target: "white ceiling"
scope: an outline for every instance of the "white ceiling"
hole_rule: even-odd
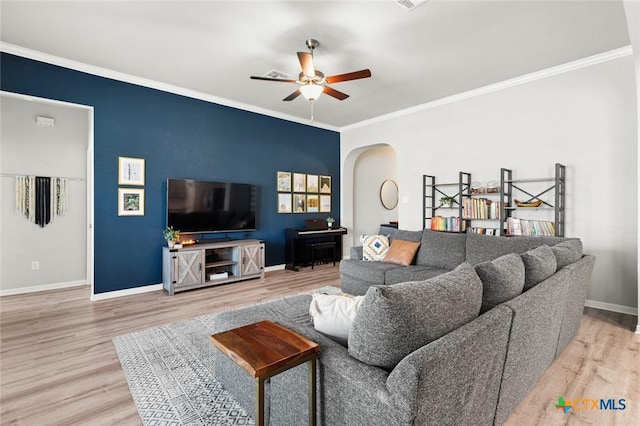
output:
[[[315,66],[328,76],[368,68],[373,74],[372,78],[334,84],[334,88],[350,94],[343,102],[324,95],[314,103],[316,125],[335,129],[502,81],[629,45],[629,38],[622,0],[588,1],[472,1],[432,0],[408,12],[393,0],[361,1],[107,1],[62,2],[58,1],[4,1],[0,2],[1,26],[0,39],[4,46],[19,47],[193,91],[226,104],[307,123],[310,117],[310,105],[302,96],[289,103],[281,100],[297,88],[294,84],[250,80],[249,75],[263,75],[274,69],[296,77],[299,69],[296,51],[307,51],[304,43],[307,38],[317,38],[321,44],[314,54]]]

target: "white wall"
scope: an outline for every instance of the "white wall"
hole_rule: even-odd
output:
[[[476,181],[498,180],[501,166],[514,169],[514,178],[552,177],[555,162],[567,165],[567,212],[566,235],[582,238],[586,251],[597,257],[589,299],[622,307],[635,307],[637,300],[637,231],[638,203],[637,104],[635,91],[633,57],[625,56],[613,60],[490,92],[378,122],[343,130],[341,135],[344,187],[351,185],[348,172],[353,154],[370,145],[386,143],[395,149],[399,166],[398,179],[400,191],[399,220],[403,229],[422,229],[422,174],[433,174],[440,180],[457,180],[457,171],[468,171]],[[350,217],[352,195],[347,188],[343,192],[342,204],[346,218]]]
[[[41,228],[15,212],[15,177],[0,177],[0,294],[9,294],[23,291],[87,283],[87,208],[86,187],[88,136],[88,111],[84,109],[18,98],[2,94],[1,98],[0,173],[57,177],[75,177],[83,180],[69,180],[68,215],[60,217],[45,227]],[[35,119],[38,115],[55,118],[55,127],[38,126]],[[39,261],[40,270],[31,271],[31,261]]]
[[[358,218],[351,234],[357,243],[359,235],[377,233],[381,224],[397,220],[398,216],[398,206],[392,210],[385,209],[380,200],[380,188],[384,181],[388,179],[396,181],[397,172],[395,151],[389,145],[370,149],[359,154],[355,164],[354,175],[354,183],[353,187],[355,199],[353,213]]]

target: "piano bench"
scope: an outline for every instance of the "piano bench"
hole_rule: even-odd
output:
[[[310,250],[311,254],[311,266],[313,270],[316,260],[316,250],[329,251],[331,252],[331,258],[333,261],[333,267],[336,263],[335,258],[336,241],[327,241],[325,242],[311,242],[305,243],[305,247]],[[325,260],[329,257],[325,256]]]

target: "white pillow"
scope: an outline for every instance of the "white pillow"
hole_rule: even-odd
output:
[[[309,312],[313,319],[315,329],[336,341],[346,345],[348,338],[351,325],[356,316],[362,302],[363,296],[352,296],[345,294],[332,295],[320,294],[313,294]]]
[[[382,261],[384,258],[388,250],[390,245],[388,237],[384,235],[362,235],[360,238],[363,248],[363,256],[362,260],[369,261]]]

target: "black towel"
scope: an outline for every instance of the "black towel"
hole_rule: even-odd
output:
[[[35,214],[35,223],[42,227],[46,226],[50,221],[51,217],[51,213],[50,209],[51,205],[51,183],[49,177],[36,177],[36,191]]]

